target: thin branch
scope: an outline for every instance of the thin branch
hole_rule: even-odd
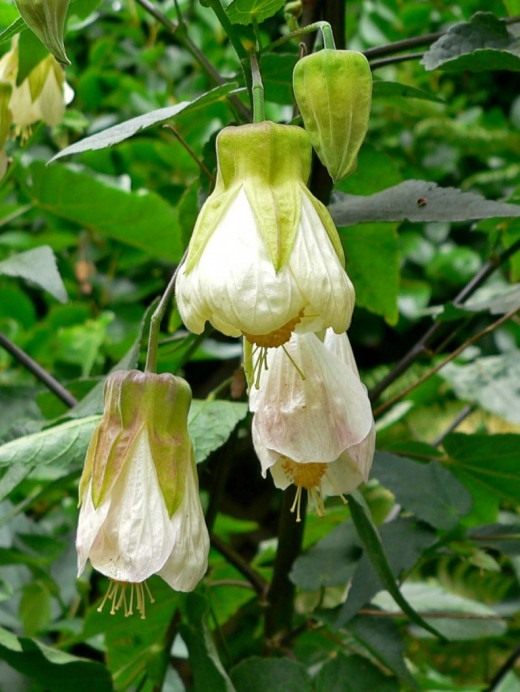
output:
[[[372,70],[373,70],[393,64],[399,63],[412,60],[418,60],[422,58],[425,52],[416,52],[414,53],[408,53],[403,55],[393,56],[370,62],[370,66]]]
[[[428,45],[434,42],[443,36],[449,29],[429,33],[419,36],[412,37],[395,42],[365,50],[364,55],[369,59],[377,57],[389,55],[402,52],[418,46]],[[518,16],[504,18],[505,23],[510,24],[520,21],[520,16]]]
[[[182,136],[174,126],[168,124],[163,126],[165,129],[169,130],[181,145],[187,152],[192,159],[197,165],[202,173],[206,175],[211,183],[215,183],[215,177],[207,167],[203,160],[199,159],[196,153],[188,143]]]
[[[263,599],[266,594],[268,586],[268,582],[236,551],[228,544],[212,533],[210,537],[212,546],[248,580],[254,589]]]
[[[433,440],[431,444],[435,447],[440,446],[446,437],[451,433],[458,428],[458,427],[467,417],[473,413],[476,408],[475,404],[469,404],[465,406],[461,410],[453,420],[441,434]]]
[[[136,0],[138,4],[168,30],[177,40],[193,57],[199,64],[214,84],[221,85],[227,83],[205,55],[191,39],[188,34],[185,24],[181,18],[175,22],[171,20],[159,10],[154,5],[150,0]],[[251,115],[249,110],[240,100],[236,95],[228,94],[227,97],[235,112],[241,115],[245,120],[249,120]]]
[[[158,338],[161,323],[169,303],[174,293],[179,270],[187,254],[187,250],[174,272],[158,304],[151,317],[150,322],[148,345],[145,368],[145,372],[155,372],[157,364]]]
[[[444,324],[436,321],[425,333],[380,382],[370,390],[369,395],[371,401],[376,401],[384,391],[410,367],[420,355],[426,352],[434,337]],[[520,249],[520,238],[508,248],[498,255],[489,259],[468,283],[456,296],[453,301],[456,306],[462,306],[466,301],[494,272]]]
[[[435,366],[431,368],[427,371],[413,383],[404,389],[399,393],[385,402],[374,410],[374,416],[379,415],[406,396],[424,382],[463,352],[466,348],[474,343],[484,336],[488,334],[515,315],[518,311],[518,308],[503,315],[497,320],[483,330],[469,338],[454,351]]]
[[[306,496],[302,495],[302,505],[300,509],[303,521],[297,522],[292,511],[296,488],[292,485],[284,491],[278,529],[278,545],[274,565],[273,574],[267,595],[267,606],[265,612],[265,636],[267,645],[276,648],[291,629],[294,607],[295,586],[288,577],[295,560],[300,552],[303,538],[306,512]]]
[[[486,692],[495,692],[498,688],[499,684],[514,667],[517,662],[520,658],[520,646],[517,646],[510,655],[505,661],[493,677],[488,688],[487,687]]]
[[[2,347],[26,369],[30,372],[48,388],[53,393],[69,407],[75,406],[78,402],[74,396],[54,377],[19,347],[4,335],[0,333],[0,346]]]

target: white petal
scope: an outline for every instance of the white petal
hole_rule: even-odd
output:
[[[137,440],[132,456],[111,492],[110,507],[105,520],[91,549],[89,557],[96,570],[117,581],[141,582],[161,569],[171,552],[175,536],[159,485],[146,433],[143,433]]]
[[[253,213],[245,192],[241,189],[209,239],[195,267],[188,273],[181,271],[177,283],[177,297],[180,313],[187,327],[193,331],[200,333],[206,320],[211,322],[216,328],[231,336],[237,336],[241,333],[265,334],[275,330],[295,317],[303,307],[303,300],[287,269],[277,273],[267,253],[258,231]]]
[[[284,469],[281,461],[278,461],[269,469],[275,486],[279,489],[284,490],[292,484],[293,480],[287,473]]]
[[[348,448],[358,444],[366,438],[373,424],[372,412],[365,388],[354,371],[327,349],[315,334],[294,334],[285,348],[297,365],[297,369],[282,348],[270,349],[268,356],[268,370],[262,374],[259,391],[252,389],[250,393],[250,408],[255,414],[253,421],[254,439],[269,450],[297,462],[333,462]]]
[[[334,462],[328,465],[321,482],[321,493],[323,497],[345,494],[346,495],[354,490],[365,480],[356,462],[346,452]]]
[[[49,69],[45,83],[37,100],[37,104],[43,121],[50,126],[58,125],[62,121],[65,110],[65,105],[63,89],[62,85],[58,83],[54,69]]]
[[[110,505],[110,501],[106,500],[96,509],[92,501],[91,481],[85,492],[79,514],[78,525],[76,539],[76,546],[78,557],[78,577],[83,571],[93,544],[106,518]]]
[[[301,218],[289,264],[290,270],[298,287],[304,296],[305,312],[306,317],[298,330],[317,331],[331,326],[336,332],[344,332],[350,324],[355,298],[354,289],[336,253],[322,222],[307,195],[301,192]]]
[[[174,535],[174,541],[170,556],[163,567],[158,573],[173,589],[184,592],[193,590],[204,575],[207,569],[209,546],[209,538],[200,501],[195,465],[191,464],[187,472],[183,500],[180,506],[175,512],[171,520],[171,524]]]

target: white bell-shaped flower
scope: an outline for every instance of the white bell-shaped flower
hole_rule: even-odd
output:
[[[117,586],[109,589],[107,596],[112,602],[112,612],[123,606],[127,614],[132,610],[131,599],[135,590],[136,609],[144,614],[144,581],[152,575],[158,574],[173,588],[180,591],[192,591],[203,577],[207,568],[209,538],[199,498],[197,477],[191,444],[187,430],[187,416],[191,395],[188,384],[172,375],[117,371],[108,377],[106,388],[104,415],[93,436],[88,452],[80,487],[81,507],[77,534],[78,572],[82,572],[88,559],[94,568],[114,581]],[[124,593],[130,585],[130,594]]]
[[[337,335],[328,329],[323,341],[314,334],[294,334],[284,347],[268,349],[258,389],[253,385],[250,390],[250,409],[254,414],[252,428],[254,446],[261,463],[263,475],[269,470],[277,487],[284,488],[293,483],[297,488],[298,508],[302,490],[307,490],[317,509],[321,513],[323,496],[348,494],[368,478],[373,458],[375,439],[374,420],[365,386],[361,382],[347,335]]]
[[[177,277],[176,296],[180,313],[187,327],[195,333],[201,333],[207,321],[229,336],[245,335],[249,341],[263,347],[273,347],[286,343],[293,331],[317,331],[330,327],[338,333],[344,332],[350,323],[354,302],[354,289],[343,267],[343,254],[337,231],[327,210],[307,189],[306,182],[310,171],[311,147],[307,134],[301,128],[265,122],[257,124],[225,128],[217,137],[218,173],[215,189],[201,211],[194,230],[187,257]]]

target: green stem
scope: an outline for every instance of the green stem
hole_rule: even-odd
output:
[[[331,25],[327,22],[322,22],[321,30],[323,39],[324,49],[335,49],[336,47],[333,33]]]
[[[253,53],[250,58],[252,79],[252,93],[253,122],[258,123],[265,120],[264,88],[258,62],[257,55]]]
[[[157,307],[151,316],[147,352],[145,368],[145,372],[156,372],[157,366],[158,341],[161,323],[167,309],[169,303],[174,293],[177,278],[179,270],[182,265],[187,253],[186,252],[174,272],[161,298]]]
[[[300,28],[299,29],[289,33],[270,44],[265,50],[267,53],[291,40],[314,32],[321,31],[322,33],[325,46],[325,31],[324,27],[328,27],[331,37],[332,35],[332,30],[329,23],[324,21],[317,21]],[[332,41],[334,44],[334,40],[332,36]]]

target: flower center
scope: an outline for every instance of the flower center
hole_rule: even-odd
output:
[[[281,457],[281,463],[282,467],[285,472],[291,479],[296,488],[296,492],[293,504],[291,507],[291,512],[296,512],[296,521],[301,522],[301,505],[303,490],[306,490],[308,497],[312,504],[318,516],[324,516],[324,508],[323,499],[321,495],[321,481],[327,469],[327,464],[318,462],[301,463],[295,462],[286,457]]]
[[[142,619],[146,619],[146,595],[151,603],[156,602],[146,582],[134,583],[110,580],[107,591],[97,611],[102,612],[107,601],[111,602],[110,613],[113,616],[119,609],[123,609],[125,617],[133,615],[135,609]]]
[[[290,320],[279,328],[265,335],[255,335],[244,333],[244,335],[250,343],[254,344],[260,347],[268,348],[281,346],[289,340],[296,326],[302,320],[304,311],[302,309],[299,314],[294,318]]]

